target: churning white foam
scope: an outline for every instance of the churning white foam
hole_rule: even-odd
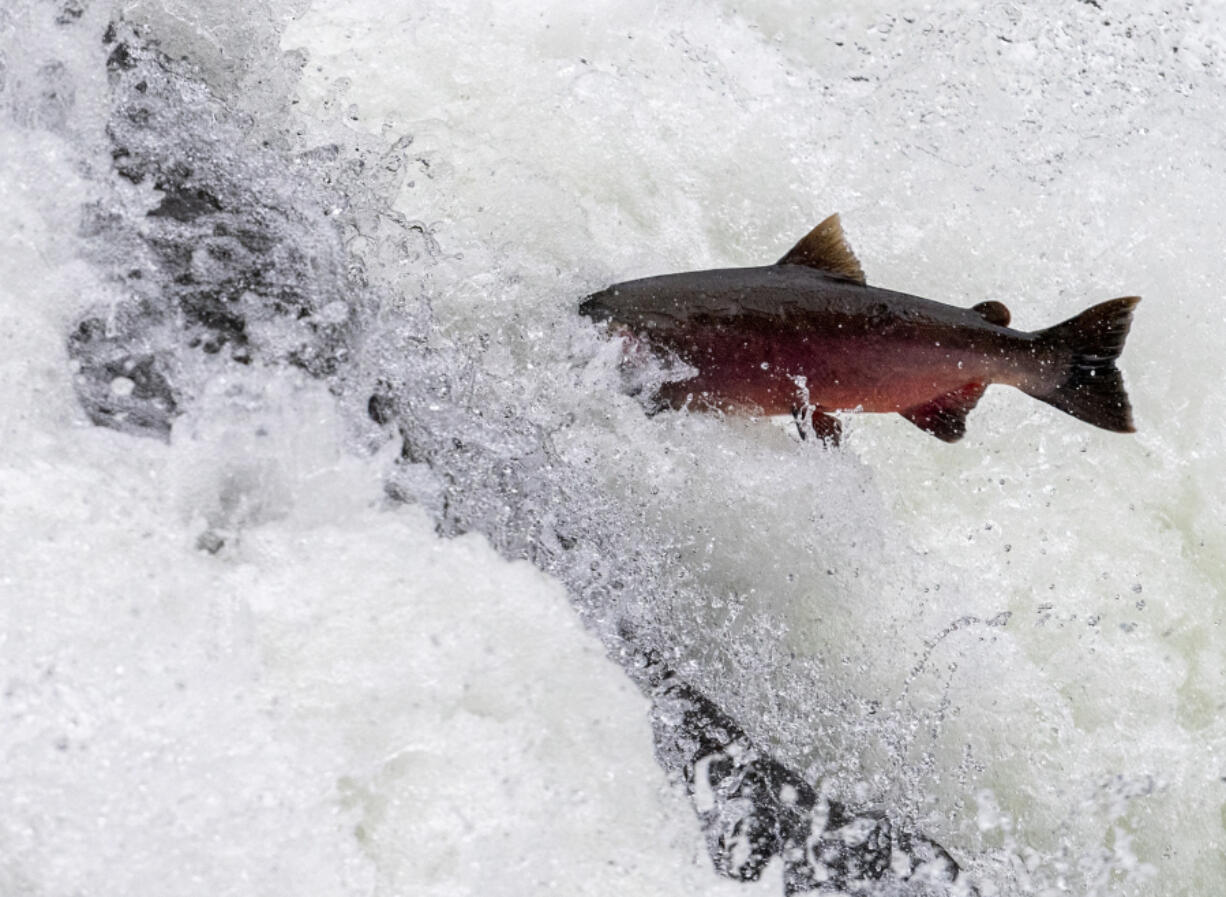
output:
[[[296,151],[348,129],[364,148],[412,136],[409,172],[353,174],[430,232],[438,255],[396,278],[393,246],[378,271],[405,297],[428,296],[442,341],[459,346],[485,375],[490,413],[509,407],[549,428],[559,459],[596,477],[648,545],[674,551],[673,576],[702,590],[642,596],[690,675],[782,758],[841,799],[892,806],[950,849],[988,894],[1213,894],[1226,875],[1222,631],[1224,601],[1220,260],[1224,231],[1221,13],[1211,5],[1158,9],[968,4],[938,10],[861,2],[818,13],[801,3],[372,3],[196,7],[152,0],[126,11],[173,54],[189,54],[230,104]],[[164,444],[91,427],[76,404],[64,343],[75,316],[116,289],[86,261],[75,233],[106,166],[102,29],[114,8],[99,2],[62,27],[53,8],[23,3],[0,15],[4,253],[0,253],[3,655],[0,887],[20,893],[297,890],[313,893],[741,892],[710,873],[693,818],[652,760],[645,704],[567,609],[560,585],[469,537],[443,542],[420,510],[385,506],[380,487],[393,457],[356,452],[351,423],[319,384],[264,368],[218,378]],[[1104,435],[1004,387],[988,391],[960,445],[944,446],[897,418],[851,417],[844,451],[830,453],[767,424],[665,414],[650,418],[616,387],[596,333],[573,313],[581,296],[614,280],[684,268],[769,262],[826,213],[838,210],[871,282],[961,304],[1000,298],[1022,328],[1045,326],[1111,295],[1144,295],[1122,362],[1140,433]],[[264,108],[282,89],[296,92],[294,108]]]

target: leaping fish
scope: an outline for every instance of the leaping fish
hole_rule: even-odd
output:
[[[847,243],[837,213],[823,220],[774,265],[670,274],[619,283],[585,298],[579,312],[664,356],[675,356],[695,371],[691,377],[663,384],[655,397],[661,406],[767,415],[789,414],[809,421],[817,437],[836,445],[842,431],[832,411],[894,412],[941,440],[954,443],[965,435],[966,417],[991,383],[1008,384],[1079,419],[1114,432],[1134,432],[1131,408],[1117,364],[1139,297],[1127,296],[1098,304],[1060,324],[1033,332],[1010,329],[1010,311],[999,301],[986,301],[967,309],[867,285],[861,265]]]

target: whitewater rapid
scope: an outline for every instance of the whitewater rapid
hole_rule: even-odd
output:
[[[858,886],[883,893],[1082,894],[1213,894],[1226,876],[1223,540],[1221,249],[1226,218],[1222,13],[1212,4],[1127,9],[1089,4],[844,5],[679,3],[134,3],[17,1],[0,11],[0,434],[0,798],[0,892],[27,894],[783,893],[784,858],[771,858],[753,885],[719,878],[710,855],[712,793],[685,785],[668,740],[705,694],[752,745],[824,800],[936,840],[966,872],[952,890],[938,880]],[[963,305],[999,298],[1029,330],[1116,295],[1144,296],[1121,364],[1139,425],[1134,437],[1101,433],[1006,388],[989,389],[957,446],[942,445],[895,416],[845,416],[845,448],[828,452],[775,422],[645,412],[620,386],[616,347],[574,312],[581,297],[614,281],[680,269],[768,263],[835,210],[872,283]],[[652,665],[661,663],[692,692],[680,711]]]

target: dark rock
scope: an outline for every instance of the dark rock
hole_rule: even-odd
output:
[[[168,376],[169,356],[165,353],[135,353],[131,346],[156,320],[143,313],[138,305],[127,305],[117,310],[110,324],[98,317],[89,317],[78,323],[68,340],[68,353],[79,364],[74,380],[82,405],[93,423],[127,432],[146,433],[164,438],[169,434],[172,420],[179,408],[179,400]]]
[[[394,420],[395,412],[394,400],[384,392],[375,392],[370,396],[367,406],[367,412],[370,419],[377,424],[382,426],[390,423]]]
[[[720,875],[744,881],[757,880],[765,867],[776,855],[783,860],[786,895],[822,890],[843,891],[868,882],[921,882],[925,886],[954,885],[961,870],[945,850],[924,836],[898,830],[882,812],[873,810],[854,812],[840,803],[821,798],[809,783],[756,746],[738,725],[715,704],[661,664],[648,661],[657,755],[664,768],[683,781],[705,830],[708,851]],[[977,894],[973,887],[964,886],[962,894]]]
[[[157,188],[163,191],[163,197],[159,205],[147,214],[151,217],[168,217],[184,223],[192,222],[201,217],[221,210],[221,205],[217,198],[201,187],[193,189],[182,184],[174,184],[158,183]],[[145,124],[146,122],[133,119],[134,123]]]
[[[142,221],[101,202],[86,211],[80,228],[126,298],[86,312],[67,348],[78,366],[77,391],[91,420],[103,426],[164,437],[184,404],[221,365],[250,365],[255,361],[295,365],[317,379],[333,377],[346,357],[355,315],[351,304],[365,294],[351,282],[349,266],[333,221],[326,215],[335,198],[292,175],[282,159],[248,139],[243,126],[180,64],[147,45],[127,25],[109,26],[103,42],[114,45],[108,58],[113,109],[107,127],[114,175],[135,184],[152,182],[159,195]],[[119,396],[110,387],[120,367],[136,372],[135,388]],[[343,314],[320,314],[325,307],[345,306]],[[90,322],[111,321],[103,335]],[[259,337],[252,337],[252,325],[259,323]]]
[[[107,68],[112,71],[129,70],[135,67],[136,64],[126,44],[120,43],[114,49],[109,56],[106,62]]]

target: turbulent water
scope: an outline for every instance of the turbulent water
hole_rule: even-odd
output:
[[[1221,247],[1226,241],[1225,14],[1212,3],[1123,9],[1117,3],[924,5],[761,3],[215,3],[10,0],[0,11],[0,655],[0,894],[730,894],[817,890],[876,894],[1213,895],[1226,877],[1226,557]],[[958,445],[941,444],[896,416],[845,416],[841,450],[799,440],[787,422],[646,411],[622,386],[617,346],[574,312],[581,297],[616,280],[689,268],[768,263],[829,212],[838,211],[871,283],[965,305],[999,299],[1031,330],[1117,295],[1143,295],[1122,363],[1139,433],[1104,434],[1003,386],[988,391]]]

